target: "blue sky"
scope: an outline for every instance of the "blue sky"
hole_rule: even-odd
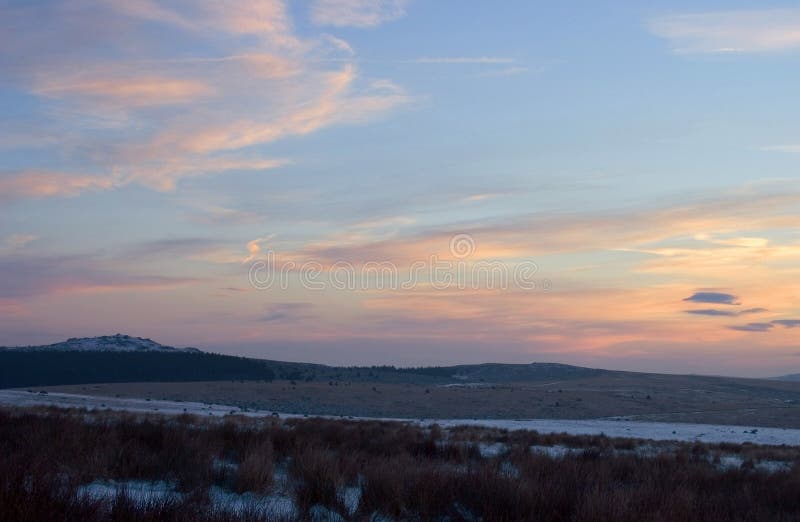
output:
[[[800,364],[796,342],[798,233],[800,133],[796,119],[800,48],[800,9],[783,2],[569,2],[552,5],[528,2],[437,2],[417,0],[230,1],[53,1],[0,3],[0,270],[0,344],[26,344],[118,331],[234,353],[329,362],[409,364],[547,360],[632,369],[770,375]],[[437,255],[454,260],[448,241],[461,233],[472,238],[470,263],[497,262],[509,269],[535,262],[538,290],[433,288],[429,279],[408,290],[308,290],[297,267],[287,288],[257,290],[248,277],[250,267],[272,251],[281,263],[317,263],[328,278],[339,261],[361,270],[367,263],[391,263],[400,275],[409,273],[415,261]],[[701,291],[737,296],[741,309],[721,310],[684,299]]]

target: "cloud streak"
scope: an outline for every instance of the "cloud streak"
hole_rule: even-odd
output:
[[[315,0],[311,7],[311,19],[314,24],[322,26],[350,27],[365,28],[375,27],[384,23],[396,20],[404,16],[406,12],[407,0]]]
[[[496,57],[480,56],[478,57],[422,57],[412,61],[415,63],[424,64],[513,64],[516,60],[512,58],[502,57]]]
[[[264,315],[260,317],[260,321],[269,323],[278,322],[287,323],[309,318],[313,309],[313,304],[308,302],[279,302],[269,304],[265,306],[265,311]]]
[[[64,1],[0,7],[0,72],[6,82],[47,106],[33,133],[48,136],[69,134],[69,143],[41,142],[40,147],[58,148],[82,165],[81,173],[58,167],[17,170],[0,175],[1,199],[78,195],[85,191],[106,190],[136,183],[158,191],[173,190],[185,178],[230,172],[271,170],[285,165],[291,159],[268,157],[254,146],[269,144],[290,136],[304,136],[333,125],[364,123],[412,100],[400,86],[388,80],[361,77],[352,48],[346,41],[324,35],[301,37],[296,32],[285,3],[279,0],[173,3],[148,0],[117,2],[99,0],[72,8]],[[362,23],[399,13],[403,2],[388,2],[375,13],[367,8],[376,2],[322,2],[317,7],[363,16]],[[190,57],[181,49],[203,50]],[[35,148],[35,140],[17,140]],[[84,36],[91,33],[94,39],[90,46]],[[191,102],[192,112],[184,109]]]
[[[760,147],[759,151],[760,150],[768,152],[799,153],[800,153],[800,144],[784,144],[782,145],[776,145],[766,146]]]
[[[90,256],[31,256],[13,255],[0,258],[0,273],[13,274],[13,277],[5,277],[0,280],[0,299],[23,299],[56,293],[77,292],[156,290],[191,284],[197,281],[193,278],[138,274],[107,267],[100,259]]]
[[[727,327],[732,330],[746,332],[764,333],[769,331],[775,326],[771,323],[750,323],[743,325],[735,325]]]
[[[727,310],[711,309],[698,309],[686,310],[685,313],[692,315],[697,315],[713,317],[735,317],[743,315],[758,314],[769,311],[764,308],[752,308],[740,311]]]
[[[787,328],[793,328],[800,327],[800,319],[790,319],[786,320],[775,320],[771,323],[778,325],[783,326]]]
[[[107,190],[117,185],[118,181],[111,177],[66,172],[31,170],[9,171],[0,173],[0,201],[27,198],[42,198],[56,196],[74,196],[83,192]]]
[[[134,78],[77,78],[57,83],[39,85],[34,88],[34,94],[54,98],[80,97],[85,99],[86,103],[94,103],[116,105],[130,108],[187,103],[212,95],[213,90],[202,81],[152,77],[146,78],[132,77]]]
[[[667,40],[674,52],[682,54],[743,53],[765,53],[787,51],[800,49],[800,9],[794,8],[772,9],[712,12],[661,16],[649,22],[650,31]]]

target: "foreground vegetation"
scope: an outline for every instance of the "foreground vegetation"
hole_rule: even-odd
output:
[[[712,521],[751,520],[775,521],[800,519],[800,448],[774,447],[664,443],[590,436],[547,435],[468,427],[445,430],[399,423],[312,419],[170,417],[38,408],[0,410],[0,520],[176,520],[407,520]],[[137,497],[119,486],[111,496],[86,485],[115,484],[136,480],[168,485],[169,494]],[[768,469],[760,464],[778,461],[784,466]]]

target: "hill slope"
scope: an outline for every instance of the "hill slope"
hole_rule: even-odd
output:
[[[197,348],[177,348],[158,343],[150,339],[125,335],[119,334],[86,338],[71,338],[65,341],[48,345],[8,347],[0,348],[5,350],[30,352],[34,351],[55,352],[76,351],[87,352],[161,352],[184,353],[201,353]]]
[[[275,374],[267,363],[251,359],[199,352],[165,351],[28,351],[4,350],[0,353],[0,388],[76,384],[128,382],[175,382],[249,380],[268,381],[273,379]]]
[[[40,386],[121,382],[168,382],[283,379],[289,381],[341,381],[431,385],[450,384],[501,383],[507,382],[561,380],[593,377],[614,372],[550,363],[510,364],[480,364],[437,367],[400,368],[388,366],[337,367],[317,364],[246,358],[206,353],[194,348],[177,348],[161,344],[150,339],[119,334],[86,338],[74,338],[48,345],[0,348],[0,387]]]

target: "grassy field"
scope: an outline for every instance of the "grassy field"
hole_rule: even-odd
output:
[[[0,410],[0,519],[20,521],[65,520],[355,520],[404,520],[737,521],[786,521],[800,518],[800,448],[722,444],[662,443],[597,436],[540,435],[534,432],[475,428],[422,428],[400,423],[309,419],[280,420],[233,417],[214,419],[191,416],[155,416],[38,408]]]
[[[462,418],[518,419],[523,418],[588,419],[621,416],[636,420],[745,425],[772,427],[800,428],[800,383],[763,380],[714,377],[605,372],[598,375],[518,382],[442,384],[423,382],[367,382],[330,379],[307,382],[280,380],[271,382],[225,381],[182,383],[124,383],[59,386],[32,389],[81,394],[205,402],[289,413],[401,418]]]

